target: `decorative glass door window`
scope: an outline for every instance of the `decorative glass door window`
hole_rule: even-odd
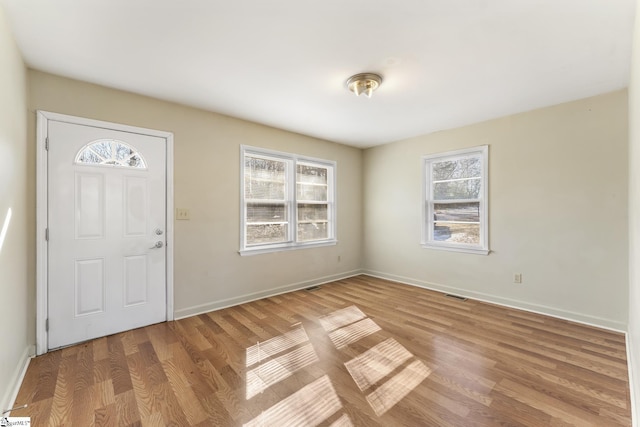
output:
[[[108,166],[125,167],[143,169],[147,168],[144,160],[137,150],[129,145],[121,141],[101,139],[91,142],[80,149],[75,158],[75,163],[94,166]]]

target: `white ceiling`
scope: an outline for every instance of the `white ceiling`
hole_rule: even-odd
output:
[[[360,147],[367,147],[624,88],[628,85],[635,0],[347,0],[187,0],[0,0],[25,60],[31,68],[209,110],[316,137]],[[346,78],[360,72],[379,72],[385,80],[371,99],[357,97],[345,89]]]

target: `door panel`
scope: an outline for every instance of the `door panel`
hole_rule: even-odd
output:
[[[134,256],[128,256],[124,258],[124,276],[125,280],[124,284],[125,294],[125,299],[124,304],[126,307],[138,304],[143,304],[147,302],[147,286],[148,282],[147,275],[147,269],[148,261],[146,255],[136,255]]]
[[[148,228],[146,212],[148,212],[148,188],[146,178],[131,176],[124,177],[124,194],[125,230],[125,237],[130,237],[145,236]]]
[[[104,283],[104,258],[97,259],[75,260],[74,296],[75,304],[75,316],[77,317],[85,315],[104,312],[104,294],[105,290]]]
[[[76,239],[102,239],[104,236],[104,178],[101,174],[76,172],[75,177],[75,221]]]
[[[49,143],[48,160],[48,214],[49,234],[48,287],[49,349],[55,348],[166,320],[166,254],[164,237],[166,228],[166,142],[165,138],[50,120],[48,130]],[[162,247],[155,247],[157,241],[162,241]]]

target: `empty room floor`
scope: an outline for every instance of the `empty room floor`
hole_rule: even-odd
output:
[[[544,426],[561,425],[590,426],[631,426],[631,420],[625,338],[623,334],[472,300],[460,301],[436,292],[366,276],[358,276],[307,290],[293,292],[172,322],[163,323],[102,338],[48,353],[32,360],[15,403],[28,408],[12,412],[11,416],[30,416],[34,426],[290,426]]]

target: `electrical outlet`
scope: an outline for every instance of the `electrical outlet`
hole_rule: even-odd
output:
[[[176,215],[175,219],[178,220],[189,220],[190,218],[189,210],[185,208],[176,208]]]
[[[522,274],[520,273],[515,273],[513,277],[513,283],[520,284],[522,283]]]

